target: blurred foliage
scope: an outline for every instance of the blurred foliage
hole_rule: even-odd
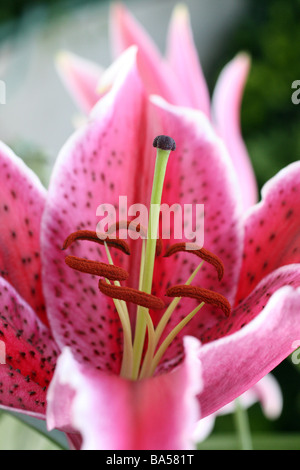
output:
[[[278,366],[271,372],[279,382],[283,397],[283,409],[280,417],[273,421],[266,418],[263,414],[260,404],[257,403],[248,409],[248,413],[254,449],[275,449],[289,449],[300,450],[300,365],[293,364],[291,360],[287,359]],[[205,449],[219,442],[219,446],[224,438],[223,446],[230,441],[230,449],[237,445],[236,436],[234,441],[234,432],[235,428],[234,424],[233,415],[226,415],[217,417],[213,434],[203,443],[199,447]],[[273,436],[274,442],[270,437]],[[264,441],[263,436],[267,439]]]
[[[50,163],[51,161],[50,155],[47,154],[44,149],[36,145],[35,143],[26,141],[19,139],[14,139],[9,144],[11,148],[12,148],[16,155],[22,155],[22,157],[25,162],[38,176],[45,188],[48,188],[50,176],[54,165]]]
[[[248,0],[249,14],[243,18],[238,26],[230,35],[222,50],[218,52],[215,69],[211,71],[209,82],[214,85],[222,67],[240,51],[247,51],[252,59],[251,71],[246,85],[242,105],[241,125],[243,134],[254,168],[258,183],[260,187],[281,169],[293,161],[300,160],[300,105],[294,105],[291,100],[292,90],[292,81],[300,79],[300,0]],[[292,364],[290,360],[286,360],[272,372],[280,383],[284,400],[283,414],[274,423],[265,419],[258,404],[249,409],[249,416],[254,439],[254,448],[279,449],[300,449],[300,434],[289,435],[285,433],[300,433],[300,367]],[[217,418],[214,435],[200,448],[221,448],[225,445],[229,448],[235,448],[234,436],[227,434],[233,431],[232,415]],[[269,434],[260,434],[274,432],[272,441]],[[222,437],[226,440],[221,444]]]
[[[82,0],[10,0],[9,2],[2,0],[0,3],[0,23],[5,22],[10,22],[17,21],[22,18],[23,14],[26,13],[29,9],[39,7],[48,7],[48,10],[54,9],[62,7],[64,10],[68,7],[75,7],[78,5],[82,5]],[[92,0],[88,0],[84,3],[88,3],[88,1],[94,1]],[[99,2],[100,0],[96,0]]]
[[[9,0],[11,1],[0,0],[0,40],[7,38],[10,35],[18,34],[20,25],[26,17],[28,13],[32,13],[33,12],[37,21],[39,16],[41,20],[54,18],[59,14],[83,5],[83,3],[86,5],[90,3],[99,3],[107,0],[85,0],[85,3],[81,0]]]
[[[294,80],[300,79],[300,30],[299,26],[300,12],[300,0],[266,0],[262,2],[258,0],[248,0],[249,14],[243,19],[238,27],[231,35],[223,50],[219,51],[218,66],[211,78],[215,81],[221,67],[239,51],[243,50],[249,53],[252,59],[252,65],[243,100],[242,109],[242,130],[250,154],[260,187],[283,167],[292,162],[300,159],[300,105],[294,105],[291,100],[292,91],[291,86]]]
[[[0,411],[0,451],[5,450],[61,450],[61,448],[43,435],[27,425],[21,422],[15,417],[1,410]]]
[[[211,90],[223,66],[241,50],[247,51],[252,59],[252,66],[245,90],[242,106],[242,130],[255,171],[260,188],[270,178],[282,168],[293,161],[300,159],[300,105],[294,105],[291,100],[292,91],[291,86],[294,80],[300,79],[300,30],[299,26],[300,12],[300,0],[263,0],[244,0],[248,5],[248,15],[241,19],[240,24],[227,37],[223,47],[218,51],[214,66],[208,73],[208,79]],[[5,23],[6,27],[1,29],[0,36],[9,32],[13,32],[16,24],[31,7],[43,7],[43,14],[50,16],[83,4],[82,0],[12,0],[8,2],[1,1],[0,6],[0,23]],[[102,0],[88,0],[84,3],[98,2]]]

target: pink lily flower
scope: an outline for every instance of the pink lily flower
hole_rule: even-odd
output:
[[[297,240],[299,235],[298,210],[300,166],[298,161],[281,172],[263,188],[263,200],[244,217],[240,205],[239,189],[232,163],[221,140],[217,137],[208,119],[199,111],[169,104],[157,96],[148,100],[135,60],[136,48],[127,51],[127,60],[109,92],[98,103],[89,117],[89,122],[76,133],[61,150],[49,189],[41,236],[44,258],[44,288],[50,322],[56,340],[63,351],[48,396],[48,412],[47,412],[49,428],[75,429],[82,435],[82,448],[137,449],[172,448],[186,448],[192,445],[191,429],[200,417],[211,415],[255,384],[293,351],[294,340],[299,337],[298,309],[300,273]],[[124,371],[125,337],[130,344],[130,334],[134,334],[135,310],[130,301],[128,305],[130,319],[129,339],[109,297],[97,295],[97,285],[94,277],[67,267],[61,247],[69,233],[86,229],[92,230],[95,224],[95,215],[99,203],[109,203],[119,208],[119,195],[128,195],[128,206],[139,201],[149,207],[154,160],[150,143],[161,130],[166,135],[176,135],[176,154],[170,156],[164,183],[162,202],[172,205],[175,200],[185,204],[205,202],[205,247],[224,261],[224,278],[220,281],[214,266],[205,263],[194,282],[207,290],[220,294],[229,301],[233,309],[229,317],[216,306],[207,305],[184,328],[163,354],[163,362],[142,369],[140,380],[128,380],[128,370]],[[166,301],[165,294],[175,285],[183,285],[198,266],[192,253],[178,253],[173,257],[158,256],[155,261],[151,294]],[[131,255],[117,254],[113,260],[130,274],[125,286],[138,289],[139,284],[140,251],[132,240],[130,247]],[[162,337],[164,340],[195,307],[195,300],[183,297],[166,323]],[[103,253],[84,240],[70,246],[77,258],[105,260]],[[163,314],[152,313],[153,329],[161,325]],[[148,330],[149,342],[153,339],[150,326]],[[128,352],[126,366],[130,365]]]
[[[292,352],[300,333],[298,317],[300,273],[298,244],[299,233],[300,163],[296,162],[283,170],[264,187],[261,201],[243,217],[237,176],[222,140],[217,135],[207,117],[198,110],[173,105],[158,97],[149,97],[141,80],[134,47],[129,50],[110,91],[94,106],[87,123],[70,138],[59,154],[47,195],[35,178],[4,145],[1,150],[1,215],[4,229],[1,233],[2,274],[0,295],[2,340],[6,343],[7,362],[0,366],[1,388],[1,405],[44,418],[46,412],[48,425],[73,434],[73,447],[83,449],[185,449],[193,447],[193,433],[200,418],[210,415],[249,389]],[[91,243],[98,204],[111,204],[119,209],[119,195],[126,195],[128,207],[139,202],[149,207],[154,168],[157,163],[152,146],[153,137],[163,134],[176,136],[176,151],[169,156],[161,200],[168,205],[205,203],[205,249],[211,253],[210,261],[200,266],[194,252],[166,252],[167,247],[155,258],[155,246],[148,241],[152,251],[141,256],[141,240],[128,240],[129,253],[121,251],[119,240],[107,248]],[[133,342],[136,324],[142,348]],[[98,282],[98,277],[114,276],[109,283]],[[42,291],[44,295],[47,321],[41,303]],[[129,274],[128,280],[118,281],[124,271]],[[62,351],[52,377],[57,352]],[[177,324],[190,320],[179,332]],[[163,301],[167,309],[155,309]],[[136,316],[135,303],[141,305]],[[205,296],[205,305],[199,300]]]
[[[249,156],[241,134],[240,123],[240,110],[242,95],[250,66],[250,60],[247,54],[243,53],[238,54],[222,71],[216,85],[212,98],[210,97],[193,38],[188,11],[184,5],[180,5],[175,8],[170,22],[167,40],[167,47],[166,58],[163,58],[152,40],[143,28],[130,13],[123,4],[119,3],[112,6],[110,19],[111,41],[114,59],[129,47],[135,44],[138,48],[138,64],[140,73],[148,93],[161,96],[172,104],[191,107],[202,111],[211,121],[215,129],[224,142],[231,158],[238,177],[243,205],[246,209],[257,202],[257,188],[255,176]],[[85,113],[90,111],[114,77],[111,72],[106,73],[95,64],[88,62],[74,54],[64,52],[58,57],[57,68],[67,88],[79,106]]]

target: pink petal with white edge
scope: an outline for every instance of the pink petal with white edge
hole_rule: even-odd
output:
[[[231,335],[212,342],[203,346],[200,351],[200,356],[203,366],[204,390],[200,397],[202,413],[206,416],[218,410],[253,386],[263,377],[273,369],[289,355],[295,349],[293,345],[294,341],[300,338],[299,306],[300,298],[300,289],[288,285],[281,288],[272,295],[260,314],[240,330]]]
[[[35,313],[31,308],[18,294],[11,285],[0,277],[0,340],[5,344],[5,364],[0,364],[0,406],[40,417],[45,416],[46,404],[46,390],[51,380],[58,354],[58,350],[47,327],[36,317]]]
[[[111,29],[111,41],[113,48],[113,56],[117,57],[130,46],[135,45],[138,47],[138,63],[139,71],[146,89],[149,94],[156,94],[162,96],[167,100],[175,104],[183,102],[185,93],[179,81],[169,66],[164,60],[151,38],[137,21],[130,13],[123,4],[117,3],[112,6],[110,23]]]
[[[200,393],[202,387],[201,374],[201,364],[198,358],[200,346],[196,338],[186,337],[184,341],[186,354],[183,362],[170,373],[136,382],[123,379],[117,376],[85,368],[75,361],[69,349],[65,349],[59,359],[55,376],[49,389],[48,398],[47,420],[49,429],[64,425],[72,424],[73,428],[81,433],[83,440],[82,450],[173,450],[181,450],[194,448],[192,437],[195,426],[200,417],[200,412],[196,395]],[[66,421],[62,423],[60,411],[64,403],[66,407]],[[74,398],[70,400],[70,390],[74,391]],[[67,391],[67,400],[64,396],[64,386]],[[71,424],[67,421],[71,416]]]
[[[295,162],[283,169],[274,177],[266,183],[262,190],[262,201],[247,212],[245,220],[245,235],[243,261],[236,300],[236,304],[246,297],[263,277],[281,266],[300,262],[300,162]]]
[[[102,68],[95,63],[86,59],[82,58],[75,54],[67,51],[62,51],[57,55],[56,65],[58,72],[64,84],[71,95],[82,111],[88,114],[90,111],[100,98],[100,95],[97,90],[98,84],[103,72]]]
[[[242,95],[249,70],[250,64],[249,58],[245,53],[240,53],[224,68],[219,77],[212,98],[212,117],[215,127],[224,141],[232,160],[239,179],[242,198],[244,208],[246,209],[256,203],[258,195],[256,181],[251,162],[241,134],[240,121],[240,114]]]
[[[201,220],[196,221],[195,210],[196,205],[204,204],[204,247],[220,257],[224,264],[225,272],[223,279],[219,281],[215,268],[207,263],[202,267],[194,283],[208,289],[216,291],[224,295],[230,303],[234,301],[242,257],[243,232],[236,177],[233,167],[222,141],[216,135],[209,121],[204,114],[196,110],[170,105],[158,97],[151,97],[152,101],[155,107],[156,122],[160,124],[164,134],[176,137],[176,151],[172,153],[169,159],[163,194],[162,202],[170,207],[175,203],[182,205],[182,213],[183,223],[192,219],[193,227],[197,226],[198,234],[201,234]],[[188,252],[168,258],[157,258],[157,264],[154,279],[154,290],[159,295],[165,294],[167,288],[172,285],[185,283],[201,260],[194,255]],[[206,305],[185,330],[196,336],[198,335],[198,324],[211,325],[215,323],[217,316],[220,312]],[[173,327],[178,321],[179,316],[188,314],[195,306],[195,302],[190,299],[183,299],[180,303],[176,315],[173,314],[169,327]],[[183,225],[182,238],[187,241],[189,234]],[[173,237],[171,243],[180,241]],[[193,212],[188,212],[188,208],[193,208]]]
[[[65,256],[70,254],[89,259],[107,262],[105,249],[95,243],[84,241],[76,242],[66,251],[62,252],[63,243],[68,235],[80,229],[95,230],[100,218],[96,216],[97,206],[110,204],[109,208],[115,209],[118,217],[119,195],[127,195],[128,207],[135,202],[145,202],[145,192],[148,196],[149,179],[143,170],[144,137],[146,124],[145,115],[147,109],[144,92],[136,67],[136,48],[132,48],[122,72],[114,83],[112,90],[103,97],[94,108],[88,124],[75,133],[64,146],[58,157],[50,184],[42,230],[44,282],[44,286],[48,312],[55,338],[60,346],[70,346],[75,358],[105,370],[119,371],[122,352],[122,332],[112,300],[101,294],[98,289],[98,278],[89,274],[81,273],[70,268],[65,264]],[[115,263],[129,270],[132,279],[136,274],[129,269],[133,258],[112,250],[112,255]],[[142,182],[138,186],[134,183],[138,180]]]
[[[283,398],[281,390],[279,385],[273,374],[269,374],[264,377],[247,392],[244,392],[247,394],[249,391],[249,395],[253,395],[253,401],[259,401],[262,407],[265,416],[269,419],[273,420],[278,418],[281,414],[283,406]]]
[[[200,64],[197,51],[194,42],[190,22],[189,14],[185,5],[179,5],[175,7],[170,24],[168,37],[167,60],[175,74],[179,78],[184,94],[183,101],[177,104],[184,106],[190,106],[200,110],[210,117],[210,98],[208,88]]]
[[[240,404],[246,409],[250,407],[259,401],[265,415],[268,419],[277,419],[280,415],[282,411],[283,399],[280,387],[275,377],[271,374],[268,374],[264,377],[251,388],[242,394],[239,398]],[[234,413],[236,406],[234,401],[232,401],[216,412],[211,414],[200,420],[196,427],[194,434],[194,438],[198,443],[203,441],[212,433],[214,426],[216,417],[222,415]]]
[[[268,374],[260,380],[252,387],[241,395],[239,399],[240,404],[246,409],[250,407],[255,403],[260,402],[264,413],[267,418],[272,420],[278,418],[282,411],[283,403],[283,399],[280,387],[275,377],[271,374]],[[235,412],[235,401],[229,403],[219,410],[215,415],[223,415]]]
[[[199,329],[201,333],[199,337],[202,343],[207,343],[231,334],[239,330],[252,321],[265,307],[270,297],[279,289],[284,286],[289,285],[296,287],[300,287],[300,264],[295,264],[282,267],[274,271],[264,278],[260,282],[247,298],[240,303],[232,310],[231,315],[227,318],[223,316],[219,315],[214,325],[202,324]]]
[[[11,149],[4,144],[0,142],[0,223],[1,227],[0,236],[0,275],[4,277],[32,307],[43,321],[47,324],[41,280],[40,243],[40,225],[45,202],[46,192],[37,177]]]

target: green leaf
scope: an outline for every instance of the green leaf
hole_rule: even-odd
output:
[[[283,434],[276,433],[272,434],[265,433],[260,434],[256,433],[252,435],[253,450],[300,450],[300,434],[297,433]],[[200,450],[240,450],[240,444],[235,434],[217,434],[211,436],[205,441],[198,444],[197,448]]]
[[[68,444],[65,434],[56,430],[49,432],[47,431],[45,422],[19,413],[9,412],[0,410],[0,450],[59,450],[68,449]]]

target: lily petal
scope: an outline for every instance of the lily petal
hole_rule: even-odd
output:
[[[209,415],[222,407],[240,395],[251,387],[289,355],[295,348],[295,342],[300,336],[299,310],[300,292],[299,287],[295,288],[292,285],[299,286],[300,283],[299,265],[281,268],[275,273],[269,276],[268,281],[270,292],[275,291],[269,298],[262,283],[256,288],[244,305],[239,306],[233,314],[245,323],[247,317],[255,317],[241,329],[220,339],[206,344],[201,348],[200,355],[204,370],[204,391],[200,397],[203,412],[203,416]],[[276,287],[283,286],[276,291]]]
[[[0,277],[0,339],[5,345],[5,364],[0,364],[0,404],[2,408],[9,408],[39,417],[44,417],[46,408],[46,390],[52,378],[58,350],[47,327],[38,319],[32,309],[4,279]]]
[[[176,136],[176,150],[169,160],[162,201],[171,207],[174,202],[182,204],[182,208],[186,211],[189,205],[194,208],[197,204],[204,204],[205,221],[204,226],[204,247],[218,256],[223,261],[225,274],[220,283],[215,268],[208,264],[203,266],[197,277],[197,284],[205,288],[219,292],[232,302],[235,296],[235,283],[237,282],[241,263],[243,234],[242,230],[236,178],[231,162],[221,141],[214,132],[208,119],[199,111],[170,105],[158,97],[152,97],[152,101],[155,106],[156,119],[161,125],[167,135]],[[157,259],[157,272],[154,278],[156,295],[165,292],[170,285],[185,283],[200,261],[191,254],[185,252],[170,258]],[[212,320],[212,310],[204,307],[201,317],[207,312],[210,324]],[[183,211],[183,218],[184,222],[191,219],[191,213]],[[186,315],[192,309],[185,298]],[[199,224],[198,232],[201,232],[201,221],[193,219],[193,224]],[[183,229],[183,238],[187,239],[189,235]]]
[[[203,74],[194,42],[190,22],[189,14],[186,6],[182,4],[175,7],[170,24],[168,36],[167,59],[175,75],[179,78],[182,88],[185,92],[184,100],[179,104],[183,106],[189,106],[202,111],[210,118],[210,98],[208,88]]]
[[[47,324],[41,281],[40,242],[40,225],[45,202],[46,191],[36,176],[12,150],[0,141],[0,221],[1,225],[0,238],[0,274],[10,283],[35,311],[42,320]]]
[[[83,112],[88,114],[99,99],[100,95],[97,90],[98,84],[103,72],[102,68],[95,63],[86,59],[82,58],[75,54],[67,51],[62,51],[57,55],[56,66],[57,70],[63,82],[73,98]]]
[[[247,392],[245,392],[245,400],[247,405],[247,399],[251,404],[251,395],[253,395],[252,401],[254,402],[258,400],[262,407],[265,416],[269,419],[273,420],[278,418],[281,414],[283,406],[283,398],[281,390],[279,384],[275,378],[272,374],[268,374],[264,377]],[[249,394],[249,397],[246,396]]]
[[[248,211],[245,221],[245,234],[243,262],[236,302],[238,303],[247,296],[264,276],[283,265],[300,262],[300,250],[299,246],[300,236],[299,224],[300,212],[300,162],[295,162],[283,169],[262,188],[262,201]]]
[[[283,399],[280,387],[274,376],[271,374],[267,374],[251,388],[245,392],[239,397],[239,401],[244,408],[247,409],[257,402],[260,402],[265,416],[269,419],[273,420],[279,417],[282,411]],[[220,409],[216,412],[211,414],[200,420],[194,432],[194,438],[198,443],[203,441],[212,433],[214,426],[216,417],[222,415],[234,413],[236,406],[234,400]]]
[[[283,399],[280,387],[277,381],[273,375],[269,373],[260,380],[252,387],[240,396],[239,400],[242,406],[247,409],[257,402],[260,402],[265,416],[269,419],[275,419],[279,417],[282,411],[283,403]],[[219,410],[215,415],[223,415],[235,412],[235,401],[229,403]]]
[[[265,307],[269,299],[277,290],[286,285],[291,285],[295,287],[300,286],[300,265],[298,264],[284,266],[274,271],[264,278],[249,295],[249,296],[236,306],[232,312],[230,318],[226,318],[219,316],[218,319],[214,325],[206,325],[199,329],[200,336],[199,337],[203,343],[209,342],[222,337],[233,333],[243,328],[257,316]]]
[[[142,78],[144,84],[149,94],[156,94],[162,96],[168,101],[174,103],[181,103],[184,93],[177,78],[172,71],[172,70],[164,60],[151,38],[137,21],[130,13],[122,3],[112,5],[110,22],[111,24],[111,41],[113,49],[113,54],[116,58],[129,47],[136,44],[138,51],[138,62],[139,72]]]
[[[257,187],[254,173],[248,153],[241,134],[240,123],[240,111],[242,95],[249,70],[250,64],[249,57],[244,53],[239,53],[232,61],[228,63],[219,76],[212,98],[212,118],[216,129],[225,143],[233,162],[240,181],[240,190],[242,195],[243,205],[245,209],[251,206],[257,202]]]
[[[119,204],[119,195],[126,195],[128,206],[139,201],[144,202],[148,187],[147,174],[143,174],[143,160],[146,104],[144,91],[136,67],[136,48],[133,47],[121,73],[110,91],[101,99],[93,110],[89,123],[74,134],[65,145],[58,157],[49,189],[42,232],[44,285],[45,293],[51,326],[58,344],[62,346],[70,346],[76,358],[106,370],[109,366],[115,373],[119,373],[122,348],[122,333],[113,301],[98,293],[98,279],[94,276],[72,270],[64,262],[65,254],[62,250],[64,240],[72,233],[81,229],[96,230],[97,217],[96,212],[99,205],[117,211]],[[104,248],[86,241],[73,243],[68,253],[83,258],[107,262]],[[116,263],[130,272],[127,268],[134,258],[118,252],[113,257]],[[142,181],[137,191],[136,180]]]
[[[185,341],[185,349],[186,353],[184,361],[170,373],[136,382],[123,379],[114,375],[110,375],[85,368],[75,361],[69,349],[65,349],[59,359],[55,376],[49,389],[48,400],[47,420],[49,429],[63,425],[71,424],[73,428],[81,433],[83,440],[82,450],[126,450],[169,449],[180,450],[194,448],[194,444],[191,440],[192,433],[196,424],[200,417],[200,411],[196,396],[201,390],[201,365],[198,359],[199,353],[199,343],[195,338],[187,337]],[[62,403],[65,405],[65,423],[62,422]],[[62,402],[58,405],[57,394]]]

